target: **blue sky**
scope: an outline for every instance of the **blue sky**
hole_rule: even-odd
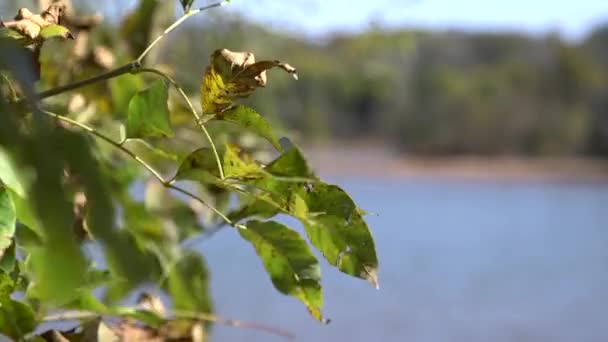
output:
[[[608,0],[580,0],[576,1],[524,0],[496,1],[470,0],[387,0],[366,1],[346,0],[292,0],[288,1],[266,0],[233,0],[229,7],[244,13],[255,19],[266,21],[280,28],[287,28],[316,35],[331,31],[359,31],[369,27],[369,22],[374,21],[385,26],[408,26],[425,27],[437,29],[456,28],[487,30],[515,30],[542,34],[551,31],[558,31],[568,38],[575,39],[582,37],[595,24],[608,21]]]

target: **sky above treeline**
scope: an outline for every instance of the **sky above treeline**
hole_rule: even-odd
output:
[[[373,25],[389,28],[422,28],[438,30],[459,29],[482,31],[516,31],[535,34],[544,34],[550,32],[558,32],[568,39],[576,40],[582,38],[597,25],[604,23],[608,24],[608,0],[499,0],[495,1],[481,0],[287,0],[232,0],[228,6],[214,11],[234,11],[268,26],[313,36],[320,36],[333,32],[361,32]],[[129,8],[135,7],[139,0],[104,0],[101,11],[108,12],[110,18],[124,15]],[[219,0],[195,0],[195,5],[201,6]],[[0,0],[0,8],[5,0]]]
[[[369,28],[371,23],[385,27],[417,27],[441,30],[454,28],[489,31],[520,31],[537,34],[557,31],[569,39],[579,39],[597,25],[608,22],[608,0],[520,0],[498,1],[476,0],[373,0],[369,1],[351,0],[295,0],[287,1],[265,0],[232,0],[230,6],[254,19],[271,23],[277,26],[314,35],[335,31],[361,31]]]

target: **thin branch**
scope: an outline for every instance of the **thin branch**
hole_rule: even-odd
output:
[[[210,322],[231,327],[251,329],[268,333],[292,340],[296,337],[293,334],[284,330],[255,322],[231,319],[208,313],[198,313],[182,311],[175,311],[173,316],[177,319],[188,319],[203,322]],[[86,311],[68,311],[49,315],[43,317],[42,321],[47,322],[51,322],[75,320],[90,319],[97,318],[103,315],[98,313]],[[109,315],[112,316],[120,317],[120,315]]]
[[[211,314],[205,313],[195,313],[177,310],[173,313],[176,318],[189,319],[194,319],[200,321],[210,322],[237,328],[247,328],[262,331],[286,338],[287,339],[292,340],[296,338],[292,333],[273,327],[254,322],[230,319],[225,318]]]
[[[238,227],[220,211],[216,208],[209,204],[200,197],[165,180],[160,173],[133,152],[104,134],[89,126],[64,116],[49,112],[43,111],[43,113],[57,119],[78,127],[107,142],[122,151],[147,169],[164,187],[172,189],[190,197],[199,202],[225,220],[225,222],[231,226]]]
[[[197,123],[205,135],[211,147],[215,157],[220,177],[223,180],[225,177],[223,168],[220,157],[214,142],[204,124],[201,117],[195,108],[187,95],[181,86],[172,78],[168,75],[159,70],[152,68],[143,68],[138,70],[140,72],[144,72],[153,73],[158,75],[164,78],[172,84],[172,85],[178,92],[186,102],[191,112],[194,116]]]
[[[156,178],[164,185],[168,184],[167,183],[158,171],[157,171],[145,161],[128,149],[118,142],[115,141],[109,137],[101,133],[95,129],[89,126],[64,116],[53,113],[47,111],[43,111],[43,113],[57,119],[78,127],[88,132],[112,145],[125,153],[138,162],[143,166]]]
[[[224,214],[216,208],[207,204],[201,199],[199,197],[192,193],[171,183],[165,185],[167,188],[172,189],[200,202],[204,204],[215,213],[220,217],[228,224],[231,226],[235,226],[233,222]]]
[[[141,63],[145,57],[152,49],[155,46],[169,33],[172,31],[186,20],[192,16],[196,14],[209,9],[226,5],[230,1],[223,1],[215,3],[193,10],[189,11],[182,16],[178,19],[170,26],[166,29],[153,41],[148,46],[140,55],[136,60],[136,61]]]
[[[100,81],[108,80],[127,73],[130,73],[142,66],[139,62],[132,62],[123,66],[102,74],[83,80],[79,81],[63,86],[62,86],[45,91],[38,94],[38,98],[41,100],[50,97],[66,92],[86,86]]]
[[[140,68],[141,68],[143,59],[151,50],[155,46],[168,34],[190,17],[205,10],[226,5],[230,1],[222,1],[190,11],[179,18],[151,43],[147,47],[137,59],[125,65],[102,74],[87,79],[63,86],[58,87],[39,93],[37,98],[41,100],[50,97],[89,85],[90,84],[114,78],[124,74],[133,72]]]

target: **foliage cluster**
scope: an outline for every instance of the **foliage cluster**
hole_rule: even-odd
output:
[[[296,68],[275,60],[256,61],[253,53],[215,49],[203,74],[199,76],[201,107],[197,107],[172,75],[170,67],[154,64],[153,48],[185,20],[202,11],[227,4],[220,2],[199,8],[193,7],[193,1],[180,0],[184,13],[174,23],[167,2],[144,0],[121,24],[121,40],[109,32],[96,33],[98,20],[81,20],[68,5],[64,16],[53,22],[54,30],[43,37],[45,23],[5,25],[0,40],[0,190],[0,333],[15,339],[52,339],[61,334],[70,339],[172,339],[205,340],[210,322],[241,326],[245,323],[215,317],[208,289],[209,276],[202,252],[188,248],[186,243],[228,226],[256,251],[276,290],[300,300],[316,320],[327,322],[322,313],[323,300],[320,264],[310,245],[319,251],[329,264],[351,276],[367,280],[376,287],[378,262],[373,239],[363,217],[364,213],[340,187],[324,182],[313,173],[300,150],[287,139],[278,139],[268,121],[254,109],[238,102],[269,82],[266,70],[278,68],[296,77]],[[40,336],[31,333],[41,322],[74,317],[82,321],[81,329],[70,332],[49,331]],[[295,231],[272,218],[282,213],[300,220],[310,244]],[[170,297],[170,310],[157,303],[158,292]],[[102,315],[122,318],[118,327],[102,320]],[[123,300],[136,292],[141,298],[133,306]],[[249,139],[244,130],[263,139]],[[15,21],[28,20],[29,16],[17,16]],[[39,92],[37,84],[51,89]],[[31,32],[31,25],[41,26]]]

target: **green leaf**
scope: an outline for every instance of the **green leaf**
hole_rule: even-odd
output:
[[[2,260],[4,255],[7,250],[13,243],[16,225],[16,219],[15,206],[12,200],[10,193],[6,187],[0,183],[0,260]]]
[[[306,192],[302,195],[309,214],[306,218],[300,217],[305,227],[306,232],[312,243],[324,256],[330,264],[337,267],[341,271],[347,274],[367,280],[378,289],[377,269],[378,265],[374,241],[368,227],[351,198],[343,190],[336,186],[323,183],[318,183],[309,186]]]
[[[122,289],[129,290],[142,282],[156,280],[160,273],[157,261],[155,256],[138,245],[132,235],[132,230],[118,230],[116,226],[116,219],[113,200],[109,195],[108,185],[100,170],[99,164],[92,153],[90,143],[86,136],[68,131],[63,131],[63,148],[66,153],[67,164],[72,172],[79,176],[87,201],[87,210],[86,223],[95,240],[101,244],[110,269],[115,277],[125,281]],[[130,208],[125,208],[126,215],[131,213]]]
[[[145,83],[141,75],[142,74],[125,74],[109,80],[108,85],[109,83],[112,102],[112,107],[114,112],[123,115],[128,112],[129,101],[137,94],[138,90],[144,87]]]
[[[314,175],[307,162],[300,150],[293,145],[289,150],[286,151],[273,161],[266,167],[266,171],[267,171],[274,175],[288,177],[313,177]]]
[[[0,333],[1,333],[16,340],[19,340],[35,329],[37,323],[36,320],[35,315],[32,309],[24,303],[10,299],[5,299],[0,301]]]
[[[69,29],[63,26],[59,25],[52,24],[44,27],[40,30],[39,38],[46,41],[47,40],[55,38],[64,39],[75,39],[69,30]]]
[[[269,123],[258,113],[253,109],[249,107],[240,105],[231,108],[215,116],[216,119],[233,123],[238,125],[259,135],[271,143],[277,150],[281,150],[281,145],[275,136]]]
[[[167,281],[164,286],[171,296],[175,310],[203,313],[209,313],[213,310],[209,293],[209,281],[208,272],[201,255],[196,254],[192,252],[186,252],[177,262],[172,268],[169,273]]]
[[[174,134],[172,130],[168,105],[168,84],[162,80],[156,80],[151,87],[137,93],[131,100],[129,104],[128,115],[126,127],[126,138],[132,138],[165,137],[172,137]]]
[[[3,271],[8,273],[12,272],[15,268],[16,262],[16,244],[14,240],[13,240],[12,244],[5,250],[3,255],[1,256],[0,257],[0,271]]]
[[[304,303],[313,317],[320,321],[324,321],[321,312],[323,302],[322,289],[320,281],[321,276],[319,263],[310,250],[306,242],[296,232],[277,222],[249,221],[246,225],[248,229],[239,229],[240,235],[251,243],[262,260],[265,268],[277,290],[284,294],[295,297]]]
[[[150,310],[137,309],[130,307],[117,306],[110,309],[110,312],[114,315],[119,316],[125,318],[127,317],[135,319],[150,326],[150,327],[155,328],[159,326],[166,321],[156,313]]]
[[[11,295],[15,290],[16,285],[14,280],[13,279],[9,274],[4,272],[0,272],[0,303],[4,300],[9,299]]]
[[[21,178],[24,172],[19,172],[8,154],[4,150],[0,148],[0,182],[1,182],[14,192],[21,197],[25,197],[25,187],[23,183]]]
[[[232,215],[237,219],[242,219],[253,216],[270,217],[279,210],[299,219],[304,225],[312,244],[321,252],[331,265],[335,266],[344,273],[367,280],[378,288],[377,270],[378,264],[373,237],[359,210],[348,194],[338,187],[317,181],[298,148],[293,147],[263,169],[263,177],[248,181],[245,175],[253,173],[256,169],[250,170],[241,166],[237,170],[244,170],[239,179],[245,180],[247,184],[253,184],[255,188],[264,191],[260,194],[252,194],[256,200]],[[288,182],[288,177],[311,178],[310,182]],[[252,162],[246,162],[240,158],[241,163],[256,165]],[[231,158],[238,158],[238,153],[233,153]]]
[[[194,1],[195,0],[180,0],[180,2],[184,11],[184,12],[188,12],[191,8]]]
[[[238,222],[244,219],[252,217],[266,218],[267,219],[273,217],[279,213],[279,209],[275,206],[265,201],[254,199],[253,201],[235,211],[228,214],[228,218],[234,222]]]
[[[13,40],[17,42],[21,45],[24,46],[29,45],[34,43],[30,38],[25,36],[14,30],[8,28],[2,27],[0,29],[0,39],[9,39]]]
[[[206,148],[201,148],[191,153],[182,161],[178,170],[174,178],[176,180],[190,180],[204,182],[202,183],[213,182],[219,178],[219,172],[217,162],[214,154],[211,148],[204,147]]]

